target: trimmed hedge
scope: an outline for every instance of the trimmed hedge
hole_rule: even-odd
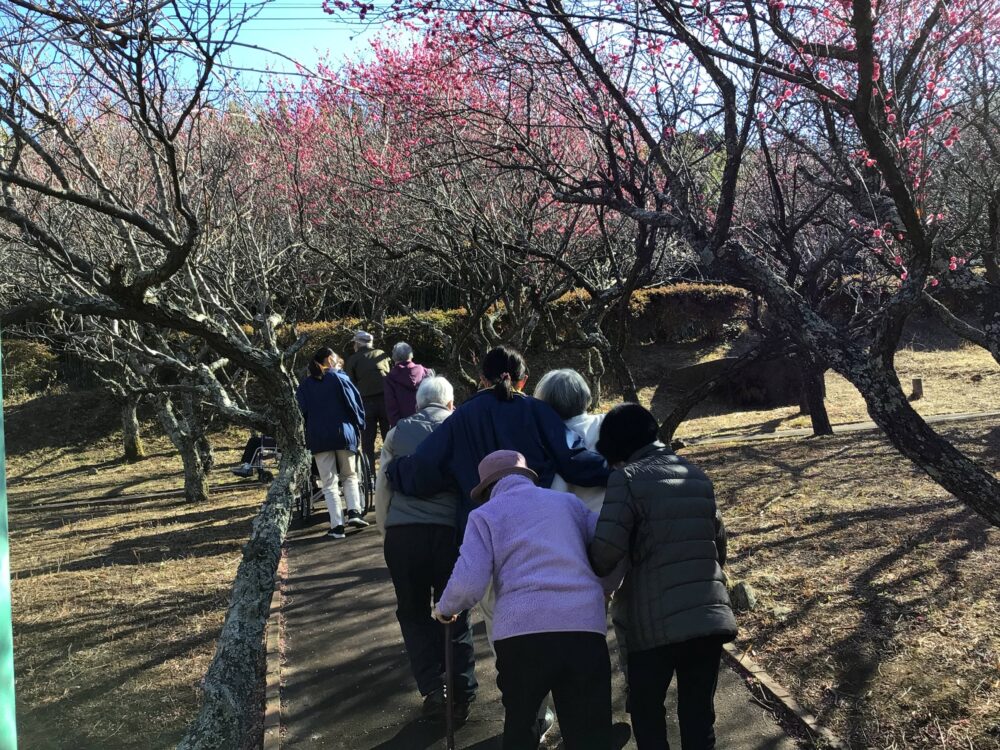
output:
[[[2,344],[2,371],[4,396],[31,394],[43,390],[56,380],[58,367],[58,356],[44,344],[18,339],[5,339]]]
[[[685,282],[637,290],[632,296],[629,307],[629,330],[633,342],[679,343],[718,340],[724,336],[727,326],[732,326],[737,318],[748,313],[750,297],[746,291],[732,286]],[[576,290],[565,295],[552,305],[553,317],[560,335],[572,335],[568,329],[573,319],[584,312],[589,296],[584,290]],[[608,325],[614,325],[609,318]]]
[[[629,329],[633,343],[676,343],[719,339],[747,309],[749,296],[745,291],[729,286],[692,283],[679,283],[671,285],[639,290],[634,293],[629,308]],[[468,311],[460,309],[434,310],[387,318],[382,327],[356,317],[301,324],[296,329],[309,337],[296,359],[295,367],[304,367],[307,358],[319,347],[327,346],[345,358],[352,352],[353,332],[359,328],[370,330],[376,337],[376,345],[387,351],[398,341],[406,341],[413,347],[417,361],[437,368],[447,363],[449,355],[439,331],[454,338],[467,320]],[[20,339],[6,339],[3,343],[3,373],[5,394],[31,393],[44,389],[57,379],[59,357],[44,344]],[[557,347],[561,339],[575,338],[574,323],[586,310],[589,295],[581,289],[565,295],[548,306],[555,340],[547,336],[546,343]],[[291,344],[290,329],[283,343]],[[496,325],[503,331],[502,315]],[[609,329],[616,321],[608,319]]]
[[[743,290],[730,286],[694,283],[680,283],[671,285],[638,290],[633,294],[629,309],[629,327],[633,342],[679,343],[721,339],[740,315],[747,314],[750,296]],[[370,330],[376,337],[376,345],[387,351],[398,341],[407,341],[413,348],[418,362],[439,366],[447,361],[448,353],[436,329],[454,337],[466,321],[468,313],[463,309],[423,311],[412,315],[389,317],[382,328],[356,317],[298,325],[298,332],[308,335],[309,339],[300,356],[300,360],[319,347],[326,346],[345,357],[351,353],[353,332],[359,328]],[[589,296],[585,291],[577,290],[562,296],[548,307],[556,338],[575,338],[573,322],[585,312]],[[502,317],[497,326],[502,329]]]
[[[326,345],[345,359],[353,352],[352,343],[354,332],[360,328],[371,331],[376,337],[376,346],[388,352],[396,342],[405,341],[413,347],[417,361],[424,363],[439,364],[447,361],[448,355],[442,339],[434,329],[442,331],[449,336],[455,335],[467,316],[465,309],[423,311],[412,316],[394,316],[386,319],[385,324],[380,334],[374,324],[355,318],[301,324],[297,326],[298,333],[307,335],[308,339],[299,356],[300,360],[311,355],[313,351]]]

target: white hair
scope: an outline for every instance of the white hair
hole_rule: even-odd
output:
[[[564,420],[577,416],[586,412],[590,405],[592,396],[590,389],[586,381],[580,373],[572,369],[558,369],[547,372],[538,382],[534,390],[534,396],[550,405],[560,416]]]
[[[392,359],[394,363],[401,363],[412,359],[413,353],[412,347],[406,342],[401,341],[394,345],[391,353]]]
[[[418,388],[416,395],[416,404],[418,409],[423,409],[431,404],[449,405],[454,399],[454,388],[446,378],[439,376],[431,376],[423,379]]]

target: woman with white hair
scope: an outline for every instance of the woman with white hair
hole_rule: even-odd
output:
[[[419,409],[416,399],[417,389],[424,379],[434,374],[432,370],[413,362],[413,349],[407,342],[397,342],[392,350],[393,366],[384,380],[384,395],[387,414],[390,428],[395,426],[402,419],[412,415]]]
[[[423,711],[428,718],[441,717],[445,704],[442,677],[444,670],[444,627],[431,619],[431,601],[436,602],[442,595],[458,555],[456,527],[459,497],[456,491],[441,491],[421,498],[390,489],[384,472],[380,471],[376,482],[375,505],[377,525],[384,532],[384,557],[392,579],[398,604],[396,612],[414,679],[424,700]],[[381,466],[388,466],[394,457],[409,455],[450,416],[454,408],[454,391],[449,381],[442,377],[431,376],[423,379],[415,393],[416,413],[400,420],[388,434],[382,449]],[[474,648],[467,610],[461,613],[452,629],[452,646],[454,663],[456,719],[461,723],[466,719],[478,686],[475,675]]]
[[[592,398],[590,388],[581,374],[574,369],[558,369],[547,372],[539,381],[534,390],[534,396],[550,405],[563,420],[567,430],[567,443],[570,448],[594,450],[599,437],[600,428],[604,414],[587,414]],[[605,498],[605,487],[593,487],[571,486],[561,476],[556,475],[551,486],[552,490],[572,492],[592,511],[599,514]]]

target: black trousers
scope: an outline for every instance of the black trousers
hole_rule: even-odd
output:
[[[557,632],[525,635],[494,641],[497,660],[498,680],[505,712],[502,750],[536,750],[539,744],[538,711],[543,699],[551,691],[565,750],[606,750],[612,746],[610,660],[605,635],[585,632]]]
[[[437,602],[444,590],[458,556],[458,548],[455,529],[447,526],[414,524],[388,527],[385,534],[384,555],[394,585],[398,607],[396,613],[409,659],[413,676],[422,695],[442,689],[445,664],[444,626],[431,618],[432,601]],[[474,698],[478,685],[475,673],[474,647],[468,612],[463,612],[452,626],[453,682],[457,700],[468,702]]]
[[[268,448],[275,449],[277,446],[275,438],[267,436],[258,436],[254,435],[249,438],[245,446],[241,459],[241,463],[246,464],[251,464],[259,449],[264,448]]]
[[[668,688],[675,671],[677,675],[678,706],[677,712],[683,750],[715,750],[714,717],[714,699],[722,650],[722,640],[713,637],[696,639],[628,654],[628,679],[632,726],[638,750],[669,750],[664,705]]]
[[[388,414],[383,394],[371,397],[367,396],[363,397],[363,403],[365,410],[365,426],[362,432],[362,449],[368,457],[373,473],[375,469],[375,446],[376,432],[380,432],[383,442],[389,430]]]

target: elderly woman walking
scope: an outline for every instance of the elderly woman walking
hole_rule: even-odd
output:
[[[566,750],[608,750],[611,746],[611,707],[610,664],[605,634],[604,583],[595,575],[587,561],[586,547],[597,517],[572,495],[536,487],[537,477],[519,452],[503,450],[491,453],[478,464],[479,484],[469,492],[473,500],[485,503],[471,513],[458,561],[435,611],[435,618],[446,623],[481,599],[491,581],[496,592],[495,643],[499,686],[505,711],[502,750],[535,750],[540,744],[536,716],[547,693],[552,693]]]
[[[376,483],[375,504],[377,524],[384,532],[384,557],[392,579],[397,601],[396,613],[413,675],[423,699],[423,714],[430,718],[440,717],[445,705],[442,676],[445,667],[444,628],[431,618],[431,602],[440,599],[459,553],[455,529],[458,498],[454,491],[443,491],[427,497],[413,497],[391,489],[381,471]],[[389,433],[382,448],[382,466],[387,465],[394,457],[410,454],[450,416],[454,407],[454,393],[451,384],[444,377],[430,377],[423,380],[416,392],[416,413],[399,421]],[[451,630],[456,694],[456,720],[465,722],[478,686],[475,674],[474,649],[468,611],[461,612]]]
[[[563,420],[567,430],[567,443],[571,448],[595,451],[604,414],[587,414],[592,400],[591,390],[582,375],[574,369],[558,369],[547,372],[539,381],[534,390],[534,396],[550,405]],[[599,513],[605,498],[605,487],[585,487],[569,484],[558,474],[554,479],[551,488],[555,490],[572,492],[592,511]]]
[[[607,495],[588,554],[597,575],[607,575],[626,557],[631,564],[613,607],[625,609],[630,710],[638,750],[668,750],[664,701],[675,671],[678,684],[678,718],[683,750],[714,750],[714,698],[723,643],[735,639],[737,630],[722,571],[726,558],[726,534],[708,476],[657,440],[658,425],[652,414],[639,404],[627,403],[611,409],[602,423],[597,448],[615,469],[609,481]]]
[[[383,382],[386,411],[390,428],[395,426],[399,420],[414,414],[418,408],[416,396],[418,387],[425,378],[434,375],[433,371],[413,362],[413,349],[407,342],[399,342],[393,347],[391,355],[394,364]]]

